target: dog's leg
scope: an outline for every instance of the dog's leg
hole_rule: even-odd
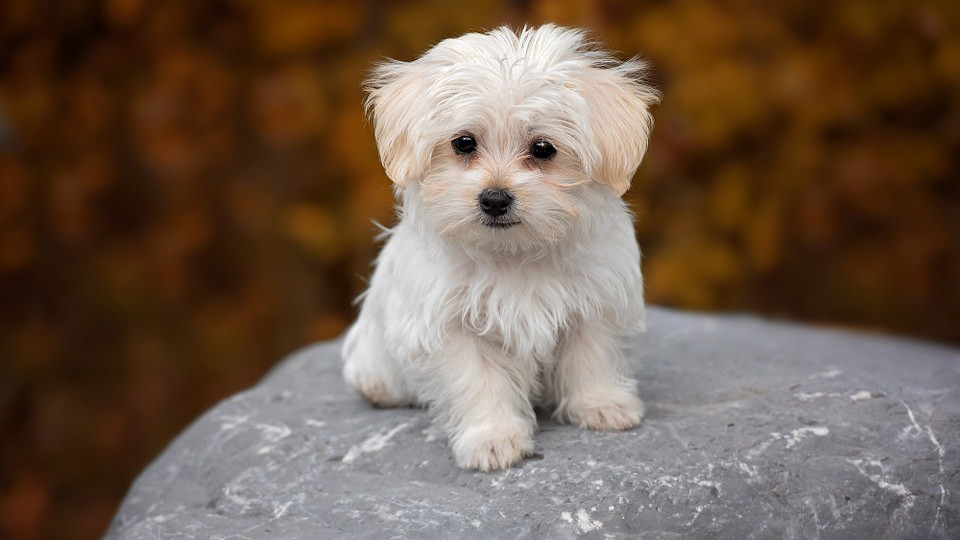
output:
[[[415,397],[408,387],[397,361],[387,351],[383,341],[383,334],[372,318],[361,316],[347,333],[342,351],[344,360],[343,375],[346,381],[350,384],[367,400],[373,405],[379,407],[390,407],[411,406],[416,404]]]
[[[644,415],[644,407],[636,392],[636,382],[628,374],[628,363],[623,353],[621,340],[613,330],[600,322],[592,323],[583,323],[570,330],[559,349],[556,368],[549,382],[553,395],[559,398],[554,418],[585,428],[600,430],[625,430],[639,425]]]
[[[431,389],[430,402],[449,437],[456,462],[460,467],[485,471],[509,467],[534,450],[533,436],[536,426],[536,418],[528,395],[535,380],[534,365],[506,357],[498,347],[468,333],[459,333],[449,337],[441,357],[435,359],[428,375],[431,380],[423,385]]]

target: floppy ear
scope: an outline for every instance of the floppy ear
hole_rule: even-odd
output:
[[[389,178],[401,188],[405,187],[407,182],[421,177],[429,164],[432,150],[422,139],[422,124],[427,116],[425,106],[423,77],[417,77],[418,67],[416,63],[390,60],[375,67],[364,86],[368,93],[365,105],[367,113],[372,121],[381,161]]]
[[[590,126],[597,151],[586,165],[587,171],[595,180],[612,188],[620,195],[624,194],[630,186],[632,178],[646,151],[653,122],[649,107],[659,101],[659,93],[643,81],[647,66],[641,61],[635,59],[619,64],[591,67],[589,73],[582,81],[581,94],[586,101],[590,115]]]

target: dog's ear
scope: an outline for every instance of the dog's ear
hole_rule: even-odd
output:
[[[593,159],[588,159],[586,165],[587,172],[593,179],[614,189],[619,195],[623,195],[630,186],[634,173],[639,166],[646,151],[653,122],[649,107],[659,102],[659,93],[644,81],[647,66],[641,61],[636,59],[621,63],[590,67],[589,74],[579,82],[583,85],[580,91],[589,109],[591,130],[596,148]]]
[[[400,187],[405,187],[407,182],[421,177],[429,164],[431,149],[420,140],[421,124],[428,115],[424,108],[424,77],[418,77],[416,63],[391,60],[376,66],[366,81],[367,98],[365,103],[366,111],[372,122],[381,161],[389,178]]]

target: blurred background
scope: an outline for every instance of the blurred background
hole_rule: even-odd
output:
[[[372,220],[393,223],[392,195],[362,111],[361,78],[372,63],[386,56],[409,60],[441,38],[498,25],[551,22],[587,27],[611,49],[648,57],[664,97],[648,155],[627,198],[635,210],[650,302],[683,309],[746,312],[817,324],[856,328],[960,344],[960,4],[954,0],[839,1],[520,1],[506,2],[234,0],[126,0],[51,2],[0,1],[0,519],[0,538],[98,538],[133,478],[192,418],[221,399],[252,384],[282,356],[312,342],[336,337],[355,315],[350,301],[360,292],[377,248]]]

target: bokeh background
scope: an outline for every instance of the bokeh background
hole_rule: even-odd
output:
[[[408,60],[443,37],[504,24],[555,22],[588,28],[612,49],[648,57],[663,95],[649,153],[627,198],[636,211],[650,302],[686,309],[749,312],[819,324],[858,328],[960,344],[960,1],[933,0],[809,2],[805,0],[508,2],[233,0],[76,0],[70,1],[2,0],[0,9],[0,538],[97,538],[134,477],[192,418],[217,401],[253,383],[283,355],[314,341],[336,337],[354,316],[351,300],[361,289],[376,249],[372,221],[393,222],[392,195],[362,111],[361,78],[372,63],[385,55]]]

